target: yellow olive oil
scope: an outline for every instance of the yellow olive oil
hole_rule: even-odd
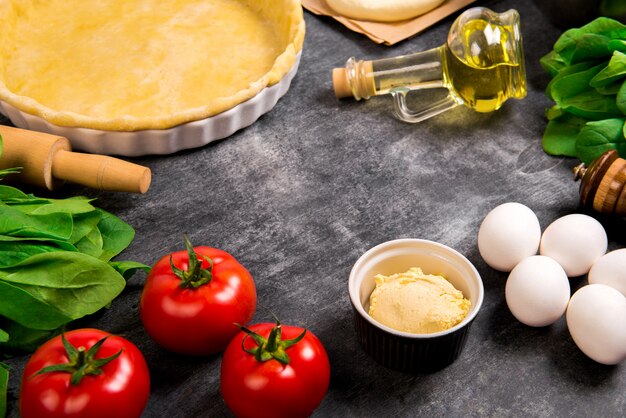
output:
[[[467,23],[458,35],[459,40],[443,47],[444,57],[444,83],[454,95],[458,97],[465,105],[479,112],[490,112],[498,109],[509,98],[524,98],[527,92],[524,65],[524,60],[519,58],[517,50],[511,50],[506,47],[514,44],[506,37],[513,36],[514,32],[513,28],[493,24],[483,20],[474,20]]]

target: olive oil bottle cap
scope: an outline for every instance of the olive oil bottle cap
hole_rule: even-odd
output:
[[[353,96],[352,92],[346,72],[345,68],[334,68],[332,71],[332,78],[335,95],[339,99]]]

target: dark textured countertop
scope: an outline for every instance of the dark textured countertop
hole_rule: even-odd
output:
[[[379,97],[363,102],[335,100],[329,72],[352,55],[363,58],[389,57],[439,46],[445,39],[454,15],[410,40],[391,47],[377,45],[332,20],[306,13],[307,33],[300,68],[288,92],[270,113],[230,138],[171,156],[144,157],[132,160],[151,167],[154,181],[147,195],[105,193],[68,185],[58,196],[86,195],[97,198],[96,204],[118,215],[136,229],[136,239],[120,258],[152,264],[162,255],[182,248],[182,233],[187,232],[193,242],[225,249],[246,266],[256,280],[259,302],[273,310],[286,324],[305,325],[324,342],[332,367],[330,390],[315,415],[322,417],[406,416],[623,416],[626,406],[626,364],[610,367],[592,362],[574,345],[563,318],[550,327],[532,328],[517,322],[508,310],[503,296],[507,275],[490,269],[481,259],[476,246],[478,227],[488,211],[503,202],[518,201],[536,211],[543,229],[559,216],[578,211],[578,184],[572,181],[571,169],[578,161],[547,156],[541,147],[545,108],[551,105],[543,92],[549,79],[537,63],[561,33],[532,1],[477,1],[499,12],[515,7],[521,13],[529,91],[524,101],[510,100],[496,113],[480,114],[461,107],[417,125],[401,123],[392,117],[390,97]],[[403,237],[425,238],[456,248],[473,262],[484,280],[485,299],[459,360],[443,370],[428,375],[408,375],[379,366],[361,349],[355,338],[347,286],[349,270],[362,253],[380,242]],[[158,347],[143,330],[137,310],[145,273],[137,273],[109,309],[85,324],[127,337],[143,351],[150,368],[153,389],[145,417],[229,416],[219,393],[220,355],[194,359],[169,353]],[[9,360],[12,370],[9,388],[9,417],[16,417],[19,379],[26,357]],[[626,247],[625,219],[599,218],[607,229],[611,249]],[[257,310],[254,322],[272,320],[261,310]],[[583,277],[571,280],[573,290],[586,283]]]

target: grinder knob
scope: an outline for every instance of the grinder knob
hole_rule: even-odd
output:
[[[598,158],[592,162],[588,168],[581,164],[574,168],[575,180],[581,179],[580,191],[580,203],[584,208],[593,209],[601,213],[610,214],[615,214],[621,216],[626,216],[626,160],[620,158],[616,150],[611,150],[604,153]]]

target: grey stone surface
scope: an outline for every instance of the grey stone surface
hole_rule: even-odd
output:
[[[461,107],[417,125],[403,124],[392,117],[390,97],[379,97],[363,102],[335,100],[329,71],[353,55],[362,58],[383,58],[431,48],[444,42],[453,16],[419,35],[393,47],[379,46],[330,19],[306,13],[307,32],[300,69],[290,89],[273,110],[250,127],[226,139],[201,148],[166,156],[133,159],[153,169],[153,183],[147,195],[110,194],[69,185],[58,196],[86,195],[97,198],[97,204],[119,216],[136,228],[136,239],[120,258],[152,264],[162,255],[182,248],[182,233],[188,233],[193,243],[219,247],[233,254],[250,270],[257,284],[259,302],[273,310],[286,323],[306,326],[322,340],[329,354],[332,371],[329,392],[315,415],[320,417],[437,416],[578,416],[619,417],[626,411],[626,364],[609,368],[593,362],[578,350],[568,333],[564,318],[551,326],[537,329],[524,326],[512,317],[503,298],[506,275],[490,269],[481,259],[475,242],[481,219],[496,205],[509,201],[523,202],[537,213],[543,229],[559,216],[578,211],[578,185],[572,181],[571,169],[578,161],[546,156],[541,147],[545,108],[551,105],[543,92],[548,80],[537,60],[550,49],[560,32],[531,1],[478,1],[499,12],[515,7],[521,14],[530,94],[523,101],[509,101],[498,112],[482,115]],[[367,356],[355,340],[346,282],[351,266],[362,253],[380,242],[403,237],[425,238],[456,248],[473,262],[482,276],[486,291],[484,304],[471,330],[464,352],[454,364],[432,375],[409,375],[386,369]],[[184,357],[161,350],[143,330],[137,309],[145,274],[136,274],[110,309],[83,324],[126,336],[144,352],[151,371],[152,391],[145,417],[229,416],[219,393],[220,355],[203,358]],[[9,417],[16,417],[19,378],[26,357],[10,360]],[[608,231],[611,249],[626,247],[625,219],[599,217]],[[271,320],[262,310],[257,310],[254,322]],[[585,284],[585,277],[572,280],[573,290]]]

